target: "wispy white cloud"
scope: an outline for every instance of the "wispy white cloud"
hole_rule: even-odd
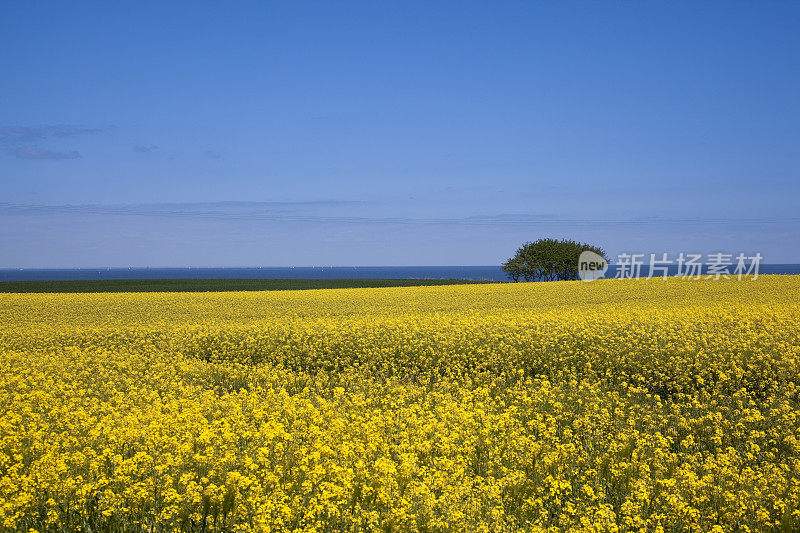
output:
[[[37,125],[33,126],[15,125],[0,126],[0,145],[5,145],[7,153],[20,159],[35,160],[69,160],[81,158],[81,154],[74,150],[53,150],[41,147],[39,143],[51,140],[69,138],[102,132],[103,129],[64,124],[60,125]]]

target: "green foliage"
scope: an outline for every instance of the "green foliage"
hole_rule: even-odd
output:
[[[502,268],[515,283],[521,279],[525,281],[540,281],[573,280],[578,279],[578,265],[580,254],[585,251],[591,251],[607,259],[605,253],[601,248],[588,244],[566,239],[559,240],[547,238],[531,242],[526,242],[517,250],[515,255],[503,264]]]

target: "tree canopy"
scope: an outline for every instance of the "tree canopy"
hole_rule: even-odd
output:
[[[502,264],[502,268],[513,281],[538,281],[577,280],[579,276],[579,258],[581,253],[585,251],[591,251],[607,259],[603,249],[596,246],[571,240],[546,238],[531,242],[526,242],[517,250],[515,255]]]

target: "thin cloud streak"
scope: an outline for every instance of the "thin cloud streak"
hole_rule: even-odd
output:
[[[25,145],[12,148],[10,152],[12,155],[20,159],[37,160],[68,160],[81,158],[81,154],[76,151],[71,151],[61,152],[44,149],[34,145]]]
[[[101,128],[91,128],[74,125],[64,124],[62,125],[38,125],[34,126],[12,125],[0,126],[0,141],[8,143],[24,143],[52,138],[60,138],[73,137],[82,135],[99,133],[105,130]]]
[[[295,214],[298,210],[316,207],[351,207],[365,202],[335,200],[322,201],[181,203],[165,204],[67,205],[0,204],[0,215],[18,215],[39,216],[59,214],[74,215],[157,217],[230,221],[297,222],[328,224],[337,223],[368,225],[443,225],[513,227],[540,225],[546,226],[555,225],[567,227],[651,226],[723,225],[794,224],[800,222],[800,217],[759,217],[739,218],[701,217],[653,217],[590,219],[540,214],[513,214],[479,215],[457,218],[413,217],[340,216],[309,214]]]
[[[158,150],[160,146],[154,145],[134,145],[132,149],[135,152],[141,154],[152,152]]]

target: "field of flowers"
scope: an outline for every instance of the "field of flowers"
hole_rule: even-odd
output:
[[[208,293],[0,294],[0,528],[7,530],[128,531],[800,531],[800,276],[762,276],[754,281],[627,280],[302,291]]]

